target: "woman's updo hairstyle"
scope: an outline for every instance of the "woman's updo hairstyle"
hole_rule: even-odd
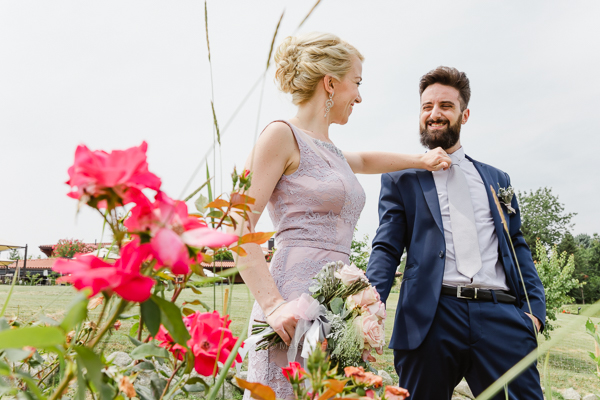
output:
[[[332,34],[324,33],[310,33],[287,38],[279,46],[274,57],[277,67],[275,75],[275,79],[281,91],[292,94],[292,101],[296,106],[309,100],[313,95],[318,83],[326,75],[330,75],[341,81],[352,66],[352,55],[357,56],[362,62],[364,58],[356,48]]]

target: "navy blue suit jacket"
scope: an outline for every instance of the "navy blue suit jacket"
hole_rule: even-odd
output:
[[[436,312],[441,290],[445,264],[446,249],[439,201],[432,173],[428,171],[411,169],[382,175],[379,211],[380,224],[373,242],[367,273],[369,280],[377,289],[383,302],[387,300],[393,283],[396,270],[403,252],[407,249],[407,258],[396,313],[393,331],[389,348],[401,350],[412,350],[420,345],[428,332]],[[520,230],[521,222],[516,196],[514,196],[511,205],[517,212],[511,214],[502,206],[510,234],[510,238],[503,228],[499,212],[491,194],[490,185],[498,192],[498,186],[506,188],[511,185],[509,176],[500,170],[467,157],[473,163],[485,184],[499,242],[499,255],[504,267],[508,287],[517,300],[517,307],[529,312],[519,273],[508,240],[512,240],[523,276],[533,313],[543,325],[546,313],[544,289],[538,275],[529,249]]]

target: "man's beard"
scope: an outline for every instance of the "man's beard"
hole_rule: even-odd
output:
[[[420,125],[420,141],[422,145],[430,149],[434,149],[440,147],[445,150],[454,146],[460,138],[460,133],[462,122],[462,116],[461,114],[455,124],[451,125],[448,119],[444,118],[436,120],[430,118],[425,121],[425,125]],[[447,126],[441,129],[431,130],[428,128],[428,124],[436,122],[446,122]]]

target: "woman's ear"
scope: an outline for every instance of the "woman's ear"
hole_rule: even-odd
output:
[[[335,79],[330,75],[325,75],[322,79],[322,81],[323,87],[328,94],[332,93],[334,90],[334,81]]]

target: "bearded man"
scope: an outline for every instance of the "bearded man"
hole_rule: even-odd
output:
[[[452,161],[450,168],[434,172],[422,170],[406,170],[382,175],[379,209],[380,224],[373,242],[367,275],[385,303],[393,283],[396,270],[405,249],[407,254],[390,346],[394,351],[394,360],[400,386],[409,390],[412,400],[450,399],[454,388],[464,377],[476,396],[537,347],[536,335],[542,330],[546,312],[544,291],[527,245],[520,230],[521,222],[516,196],[504,195],[502,209],[508,228],[506,232],[492,193],[511,188],[510,177],[501,170],[475,160],[466,155],[460,139],[461,128],[469,119],[470,84],[465,74],[453,68],[440,67],[422,76],[420,83],[420,127],[421,143],[430,150],[440,146],[448,153]],[[543,399],[537,367],[533,364],[507,386],[510,399]],[[505,399],[505,392],[500,392],[494,399]],[[510,240],[517,258],[513,256]]]

